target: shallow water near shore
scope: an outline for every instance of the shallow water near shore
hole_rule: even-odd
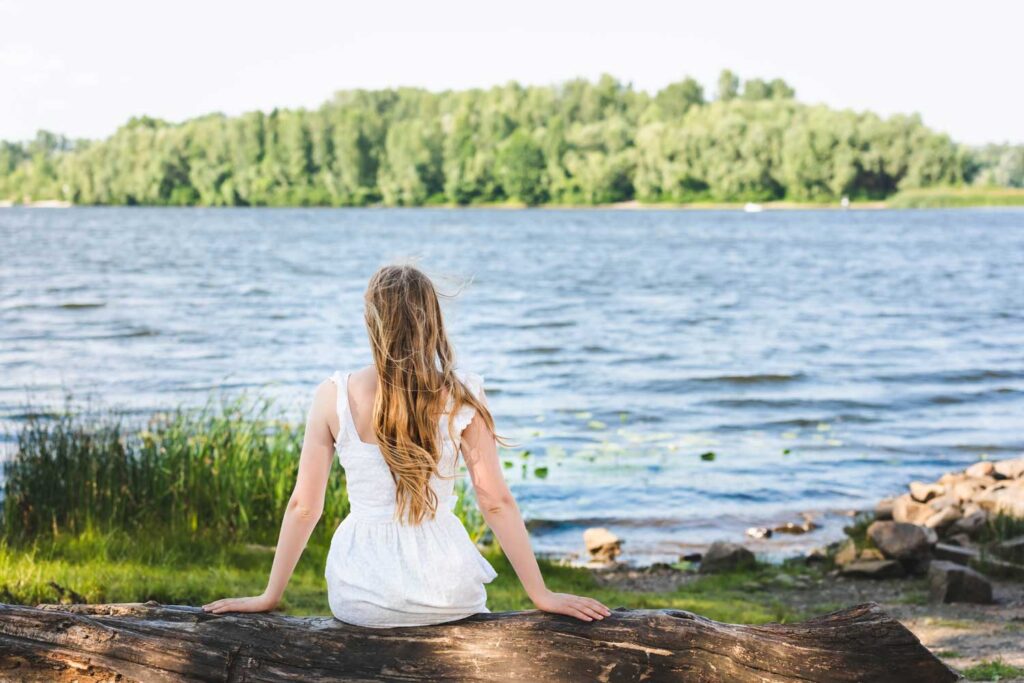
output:
[[[501,211],[496,210],[44,209],[0,209],[0,417],[8,449],[27,405],[62,405],[64,394],[142,415],[182,404],[201,405],[215,392],[273,395],[295,420],[301,420],[313,387],[335,369],[356,368],[369,362],[360,297],[370,274],[380,264],[412,255],[449,293],[465,287],[446,309],[462,366],[483,373],[500,430],[521,445],[502,454],[508,476],[541,551],[561,556],[582,550],[582,529],[606,525],[624,539],[625,560],[671,560],[716,538],[743,540],[744,528],[801,521],[800,512],[814,511],[823,528],[802,536],[778,535],[751,546],[769,555],[791,554],[836,538],[849,510],[868,507],[913,479],[930,479],[984,457],[1011,457],[1024,449],[1024,210],[696,212],[587,210]]]

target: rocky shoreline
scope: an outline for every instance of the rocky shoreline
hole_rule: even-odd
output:
[[[1004,527],[1019,519],[1024,527],[1024,457],[997,461],[982,460],[961,471],[947,473],[934,482],[911,481],[907,492],[880,500],[871,513],[851,513],[855,523],[845,528],[848,539],[809,551],[804,559],[809,563],[827,559],[845,573],[873,578],[893,578],[926,572],[932,560],[957,562],[966,565],[976,560],[1011,573],[1018,563],[1024,564],[1024,528],[1017,537],[994,539],[1001,534],[991,527],[1002,519]],[[588,556],[587,568],[598,569],[618,567],[623,540],[605,527],[592,527],[582,533]],[[699,564],[702,572],[720,564],[722,557],[749,559],[754,554],[742,544],[722,540],[712,543],[706,552],[681,555],[678,561]],[[789,522],[772,527],[751,527],[745,534],[752,539],[770,539],[776,534],[805,534],[819,528],[812,513],[804,513],[802,522]]]
[[[760,591],[812,615],[864,601],[876,601],[910,628],[923,643],[958,669],[996,666],[1002,681],[1024,680],[1024,457],[1006,460],[978,462],[961,471],[947,473],[934,482],[911,482],[906,492],[880,500],[873,511],[858,513],[844,530],[847,538],[787,560],[777,566],[760,563],[750,549],[739,543],[716,541],[703,553],[684,554],[676,564],[658,563],[643,568],[617,562],[623,541],[605,528],[590,528],[583,534],[593,578],[602,587],[646,593],[656,596],[677,591],[710,575],[740,576],[751,591]],[[754,540],[771,536],[754,528],[746,534]]]
[[[1024,462],[1023,458],[995,461],[980,461],[959,472],[946,473],[935,482],[911,482],[906,493],[879,501],[872,518],[848,529],[850,537],[833,550],[832,560],[842,575],[872,578],[897,578],[907,575],[927,575],[932,588],[932,599],[938,601],[988,603],[992,601],[991,584],[984,572],[1024,579]]]

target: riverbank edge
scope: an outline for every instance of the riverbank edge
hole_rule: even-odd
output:
[[[991,208],[1024,207],[1024,188],[947,188],[915,190],[900,192],[884,200],[851,200],[847,204],[837,201],[826,202],[782,200],[755,202],[748,201],[722,202],[707,201],[685,202],[628,200],[619,202],[590,204],[572,203],[544,203],[532,206],[518,201],[483,202],[464,205],[449,203],[430,203],[417,206],[400,207],[381,204],[370,204],[363,206],[299,205],[281,206],[213,206],[196,204],[179,206],[163,204],[131,205],[138,208],[222,208],[329,209],[333,208],[352,209],[356,208],[379,209],[407,208],[414,209],[559,210],[577,210],[712,211],[735,210],[747,212],[816,210],[861,211],[952,208]],[[0,201],[0,208],[24,208],[127,207],[119,204],[89,204],[77,205],[69,201],[52,199],[20,202],[8,198]]]

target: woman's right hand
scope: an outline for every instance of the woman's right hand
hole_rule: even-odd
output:
[[[556,593],[546,589],[543,594],[533,599],[535,606],[542,611],[570,616],[585,621],[601,620],[605,617],[610,615],[610,610],[603,604],[591,598],[564,593]]]

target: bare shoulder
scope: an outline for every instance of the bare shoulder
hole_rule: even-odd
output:
[[[376,386],[377,380],[377,374],[374,366],[370,365],[351,372],[350,380],[352,387]]]
[[[350,395],[350,399],[362,404],[367,401],[371,401],[376,394],[378,381],[376,370],[373,365],[367,366],[355,371],[350,374],[348,390]]]
[[[337,385],[333,378],[327,378],[320,382],[315,388],[313,397],[314,405],[327,404],[333,403],[337,395]]]
[[[322,418],[327,418],[335,412],[339,388],[334,380],[333,376],[322,381],[316,386],[314,390],[310,415]]]

